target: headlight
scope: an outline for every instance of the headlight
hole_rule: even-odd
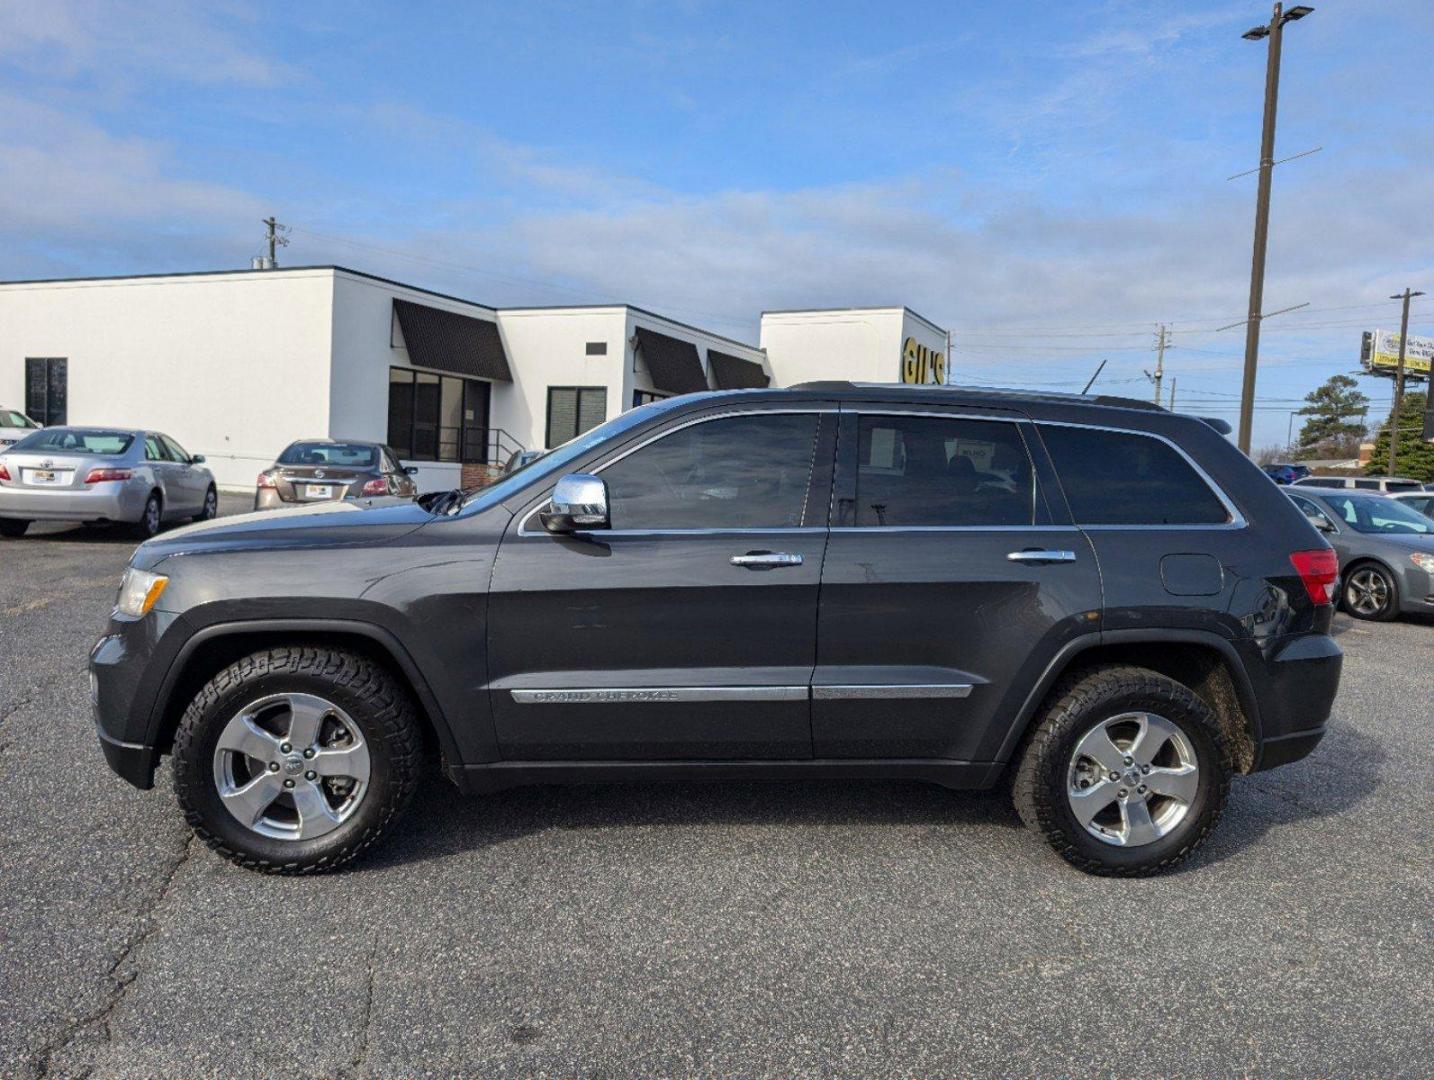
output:
[[[133,618],[141,618],[151,610],[165,589],[169,579],[165,576],[138,570],[131,567],[126,570],[122,579],[115,607],[116,612]]]
[[[1428,553],[1417,552],[1411,554],[1410,558],[1419,567],[1429,573],[1434,574],[1434,554]]]

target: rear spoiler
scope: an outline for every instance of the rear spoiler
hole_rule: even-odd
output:
[[[1194,418],[1202,421],[1214,429],[1222,435],[1226,436],[1230,435],[1233,430],[1232,426],[1228,421],[1218,418],[1199,416],[1194,416]]]

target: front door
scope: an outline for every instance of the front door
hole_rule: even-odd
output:
[[[675,418],[666,431],[582,468],[599,474],[608,488],[611,527],[574,536],[548,535],[537,521],[538,502],[515,515],[496,557],[490,594],[489,637],[490,690],[501,751],[507,760],[721,760],[811,758],[808,689],[815,659],[818,586],[824,554],[835,414],[816,411],[727,411]]]
[[[1048,466],[1022,415],[991,410],[925,408],[907,411],[875,404],[842,412],[834,511],[822,585],[812,709],[816,757],[993,760],[1005,732],[1003,728],[1065,641],[1099,628],[1100,577],[1088,539],[1047,504]]]

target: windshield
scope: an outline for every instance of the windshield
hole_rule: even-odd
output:
[[[491,485],[470,493],[462,509],[487,507],[502,501],[532,483],[561,471],[570,463],[605,441],[632,429],[656,415],[684,402],[680,398],[657,401],[628,411],[547,452]]]
[[[1331,494],[1324,496],[1325,501],[1345,523],[1358,532],[1368,534],[1434,534],[1434,521],[1392,499],[1372,496]]]
[[[309,466],[332,465],[359,468],[372,468],[376,465],[377,451],[372,445],[319,442],[297,442],[284,449],[278,460],[278,465]]]
[[[115,455],[126,453],[135,438],[131,433],[120,431],[70,429],[66,428],[50,428],[39,431],[17,442],[11,449],[15,452],[50,452],[70,454]]]

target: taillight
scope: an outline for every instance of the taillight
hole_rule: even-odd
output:
[[[382,496],[389,494],[388,482],[386,479],[380,478],[366,482],[362,490],[362,496]]]
[[[0,480],[9,481],[12,479],[6,467],[3,463],[0,463]]]
[[[95,468],[90,470],[84,481],[85,484],[121,481],[129,480],[132,476],[132,471],[128,469],[112,468]]]
[[[1290,560],[1305,586],[1310,599],[1318,606],[1331,604],[1338,576],[1338,562],[1334,550],[1325,549],[1291,552]]]
[[[257,487],[261,489],[276,489],[276,484],[275,479],[266,472],[259,474],[257,478]]]

